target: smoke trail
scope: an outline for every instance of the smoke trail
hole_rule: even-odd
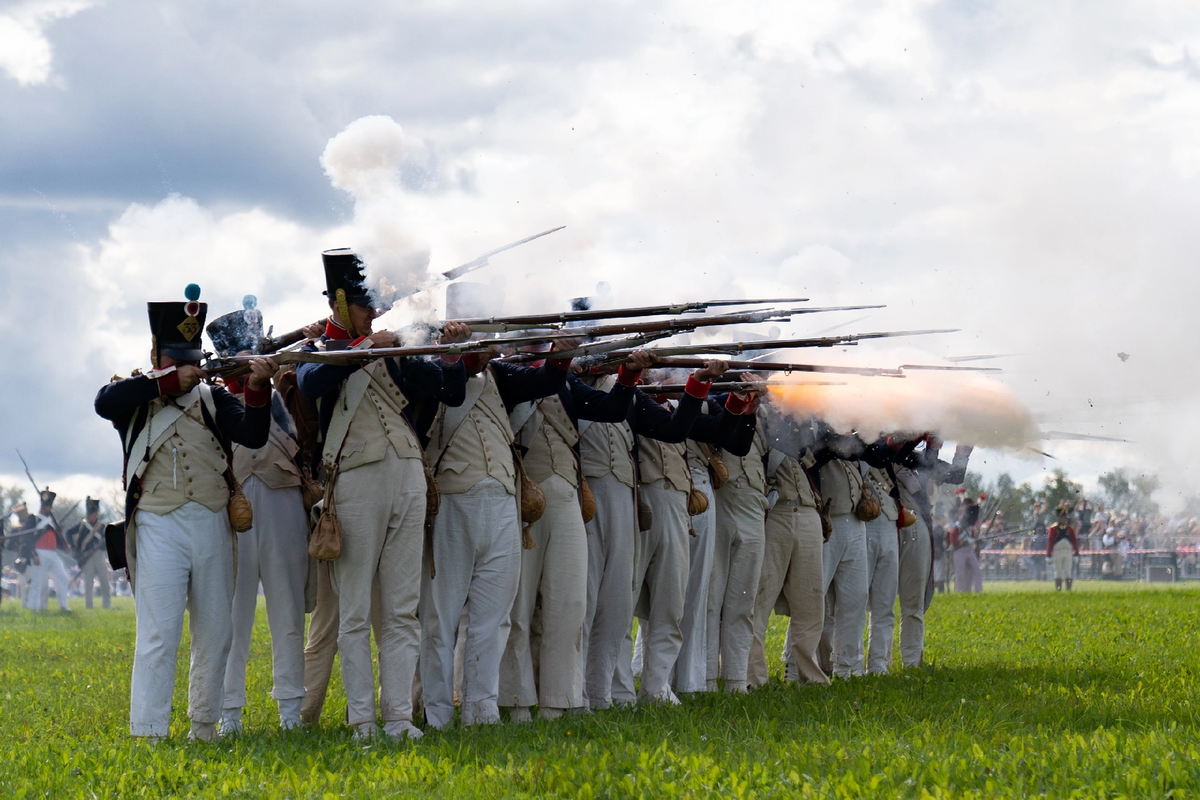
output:
[[[981,375],[917,373],[901,379],[838,376],[843,385],[800,385],[798,376],[794,385],[768,387],[772,399],[785,410],[798,416],[819,416],[839,430],[856,429],[868,440],[882,433],[898,431],[935,431],[947,440],[980,446],[1022,449],[1038,441],[1038,430],[1029,412],[1003,383]]]
[[[405,193],[401,185],[399,170],[405,154],[405,136],[400,125],[389,116],[367,116],[356,120],[329,141],[321,157],[321,163],[333,186],[349,193],[354,200],[354,220],[349,229],[354,240],[330,246],[350,246],[363,258],[367,267],[367,284],[375,295],[379,307],[389,308],[398,299],[417,291],[428,283],[429,245],[410,231],[419,228],[420,210]]]

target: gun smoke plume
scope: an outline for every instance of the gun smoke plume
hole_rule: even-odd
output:
[[[377,115],[358,118],[328,142],[320,161],[333,186],[350,194],[354,201],[354,220],[348,229],[352,240],[331,245],[352,247],[366,263],[368,285],[376,297],[377,307],[390,308],[397,299],[415,293],[428,284],[429,245],[411,231],[424,227],[417,221],[421,213],[401,186],[399,172],[406,150],[405,136],[401,126],[390,117]]]
[[[870,440],[882,433],[936,431],[942,438],[963,444],[1020,450],[1036,443],[1040,437],[1033,418],[1008,387],[994,379],[975,374],[950,374],[910,373],[903,379],[839,376],[840,385],[802,384],[812,376],[789,376],[790,385],[768,387],[769,396],[784,410],[796,416],[818,416],[839,430],[857,429],[865,440]]]

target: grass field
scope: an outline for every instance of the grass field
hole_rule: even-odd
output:
[[[1200,587],[1162,588],[1084,584],[1072,595],[1050,593],[1045,587],[992,585],[980,596],[938,596],[930,612],[926,667],[799,690],[777,682],[748,696],[710,695],[685,700],[683,707],[626,709],[523,726],[507,725],[429,734],[420,743],[358,745],[338,723],[345,701],[335,685],[321,729],[280,734],[271,701],[266,616],[260,611],[250,670],[246,736],[209,745],[185,743],[185,657],[180,659],[172,741],[152,746],[127,737],[128,688],[134,631],[131,603],[123,599],[115,610],[33,616],[7,601],[0,610],[0,797],[78,797],[203,796],[282,797],[433,795],[461,798],[528,795],[681,797],[686,796],[1195,796],[1200,793],[1200,722],[1197,698]],[[779,653],[783,628],[776,618],[770,652]]]

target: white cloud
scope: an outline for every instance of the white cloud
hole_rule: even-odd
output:
[[[53,22],[70,17],[93,6],[96,0],[32,0],[16,5],[0,14],[0,68],[21,86],[44,85],[51,76],[53,56],[52,48],[45,31]]]

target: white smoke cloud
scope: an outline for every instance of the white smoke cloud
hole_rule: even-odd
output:
[[[0,13],[0,68],[21,86],[45,85],[52,73],[53,51],[45,31],[53,22],[70,17],[95,5],[95,0],[32,0],[16,5]]]
[[[388,307],[396,297],[412,294],[426,284],[430,253],[429,247],[416,233],[424,216],[420,203],[401,186],[400,167],[405,155],[406,142],[403,130],[390,116],[365,116],[354,121],[328,142],[320,161],[333,186],[350,194],[354,200],[354,220],[348,233],[353,241],[346,244],[358,253],[366,263],[368,285]]]

